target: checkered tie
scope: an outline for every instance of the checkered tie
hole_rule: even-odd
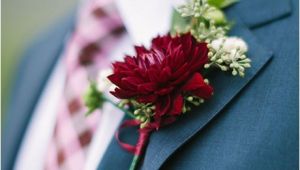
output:
[[[67,44],[66,50],[63,57],[66,70],[66,78],[64,92],[61,99],[57,115],[57,119],[53,136],[49,148],[45,162],[45,168],[50,170],[61,169],[80,170],[84,168],[87,150],[100,119],[101,113],[95,113],[87,117],[83,114],[87,111],[83,104],[82,97],[88,85],[88,79],[94,79],[97,75],[97,70],[109,67],[109,59],[106,58],[108,54],[124,29],[120,19],[115,9],[110,0],[92,0],[87,3],[81,11],[75,30]]]

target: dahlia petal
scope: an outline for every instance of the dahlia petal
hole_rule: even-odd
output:
[[[149,81],[157,82],[159,79],[159,75],[158,77],[159,73],[160,70],[152,69],[148,69],[147,71],[149,79],[151,80]]]
[[[183,97],[181,95],[177,95],[173,101],[173,102],[170,112],[171,115],[180,115],[182,113],[183,103]]]
[[[195,73],[187,82],[182,88],[183,91],[191,91],[196,89],[200,87],[204,84],[205,84],[204,80],[200,73]]]
[[[161,116],[165,115],[168,111],[170,107],[171,103],[171,100],[169,95],[168,95],[165,97],[159,98],[161,99],[157,101],[155,106],[156,106],[155,112],[157,116]]]
[[[205,86],[202,86],[196,90],[192,92],[193,94],[199,97],[204,99],[208,99],[212,96],[213,92],[213,88],[212,87],[208,85],[203,85]]]
[[[184,40],[182,40],[186,43],[183,43],[183,48],[184,48],[186,52],[190,52],[192,47],[193,41],[192,36],[188,34],[187,34],[183,36]]]
[[[156,84],[151,82],[150,83],[146,83],[138,85],[138,91],[142,92],[141,91],[147,92],[146,93],[155,91],[156,89]]]
[[[169,94],[174,88],[175,87],[170,86],[172,87],[167,87],[159,90],[154,93],[161,96]]]
[[[153,39],[152,42],[151,48],[160,49],[166,49],[167,46],[170,41],[171,41],[172,37],[171,38],[170,34],[164,36],[163,37],[159,36]]]
[[[208,58],[208,51],[207,44],[205,43],[199,43],[201,44],[197,46],[194,51],[193,55],[192,55],[193,57],[190,63],[191,63],[192,67],[192,68],[197,70],[201,68],[206,62],[207,64]]]
[[[184,63],[185,59],[183,52],[182,45],[180,45],[177,47],[173,49],[175,50],[171,51],[170,52],[170,57],[168,57],[168,61],[167,59],[169,65],[170,65],[171,68],[175,69],[179,67]]]
[[[127,55],[124,60],[127,64],[134,65],[136,65],[136,63],[134,59],[135,58],[131,58],[133,57]]]
[[[171,71],[170,67],[167,67],[163,68],[164,69],[160,72],[159,81],[159,82],[163,82],[168,81],[171,77]]]
[[[113,84],[114,84],[118,86],[119,86],[120,83],[121,85],[121,78],[118,76],[120,75],[114,74],[110,75],[107,77]]]
[[[142,56],[139,57],[141,58],[138,58],[137,63],[139,68],[144,69],[146,70],[148,67],[144,60],[143,59],[142,57],[141,59]]]
[[[121,79],[121,82],[120,87],[124,88],[125,89],[136,90],[139,84],[143,83],[143,80],[142,80],[137,77],[125,77]]]
[[[143,46],[134,46],[135,50],[137,54],[137,56],[141,55],[145,53],[146,53],[150,52]]]
[[[125,77],[120,80],[125,81],[126,81],[126,83],[134,84],[135,85],[142,83],[143,83],[143,80],[137,77]]]
[[[187,80],[189,78],[190,74],[190,70],[186,70],[186,71],[182,73],[179,77],[176,78],[178,79],[174,79],[176,80],[172,82],[172,85],[175,85],[180,84]]]
[[[188,67],[189,67],[187,63],[184,63],[181,67],[176,70],[175,71],[172,76],[173,79],[176,79],[185,73],[188,69]]]
[[[152,63],[155,64],[156,63],[157,64],[159,64],[163,62],[163,61],[166,57],[165,58],[165,53],[163,53],[163,51],[155,49],[152,50],[153,54],[153,58],[155,61],[155,63]]]
[[[151,48],[147,49],[142,46],[135,46],[136,56],[126,56],[123,62],[116,62],[113,64],[114,74],[108,77],[118,87],[112,93],[120,98],[135,98],[145,102],[148,101],[152,101],[157,107],[158,113],[162,114],[170,113],[175,114],[180,114],[182,108],[183,102],[182,96],[176,96],[174,97],[174,93],[186,91],[203,98],[207,98],[211,96],[213,89],[205,83],[200,73],[195,73],[207,62],[208,56],[207,58],[208,49],[206,43],[199,43],[189,34],[185,34],[181,36],[172,37],[169,35],[158,37],[153,39]],[[171,100],[170,96],[173,96]]]
[[[124,69],[127,69],[127,65],[125,63],[121,62],[115,62],[111,65],[113,65],[114,69],[122,69],[120,70]]]
[[[124,70],[120,71],[119,70],[119,74],[126,75],[126,76],[130,76],[131,77],[136,75],[134,72],[127,70],[122,71]]]
[[[136,94],[135,92],[131,91],[121,90],[120,88],[116,88],[114,91],[110,91],[111,94],[120,99],[126,99],[134,97]]]
[[[192,94],[202,98],[206,99],[210,98],[213,92],[213,88],[204,82],[204,80],[201,75],[200,73],[195,73],[191,79],[182,87],[182,90],[187,92],[191,92]]]
[[[149,81],[149,80],[146,74],[146,70],[144,70],[139,68],[135,68],[133,71],[133,72],[135,75],[135,76],[139,77],[139,78],[144,80]],[[131,71],[132,73],[132,70]]]
[[[157,98],[157,96],[153,94],[149,94],[151,95],[144,95],[140,96],[137,98],[138,102],[145,103],[154,103],[154,102]]]

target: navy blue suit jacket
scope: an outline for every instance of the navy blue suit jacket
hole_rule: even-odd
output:
[[[166,169],[216,169],[241,170],[239,169],[272,170],[299,169],[298,159],[299,143],[298,123],[299,119],[298,101],[298,63],[299,59],[298,50],[298,9],[298,0],[243,0],[226,10],[230,19],[235,20],[235,25],[230,34],[244,38],[248,44],[249,48],[248,56],[252,59],[252,66],[243,79],[233,77],[228,74],[217,72],[210,74],[211,82],[215,89],[215,94],[212,100],[207,101],[205,105],[193,110],[190,114],[185,115],[173,125],[164,128],[152,134],[140,168],[145,170]],[[2,139],[2,169],[9,170],[13,167],[21,142],[38,99],[58,57],[62,50],[66,34],[72,30],[74,24],[73,19],[68,18],[63,20],[35,43],[26,52],[20,65],[7,115],[6,125]],[[128,169],[133,155],[122,150],[114,139],[109,146],[98,169]],[[134,142],[137,135],[134,128],[131,133],[124,137],[126,141]]]

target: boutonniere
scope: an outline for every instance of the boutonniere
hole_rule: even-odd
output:
[[[214,69],[231,73],[223,73],[242,77],[245,75],[246,69],[250,67],[251,60],[245,56],[248,48],[246,43],[241,38],[235,37],[228,37],[227,33],[233,25],[228,21],[221,9],[235,2],[234,0],[193,0],[180,6],[174,11],[172,27],[169,34],[153,38],[150,49],[142,46],[135,46],[136,56],[125,56],[124,61],[113,63],[113,73],[107,77],[115,87],[111,92],[116,98],[120,99],[119,103],[115,103],[108,99],[97,86],[96,83],[92,83],[85,97],[86,104],[89,109],[88,113],[92,113],[96,109],[100,108],[104,102],[109,102],[126,113],[131,118],[122,123],[121,128],[132,126],[138,126],[139,138],[135,146],[123,142],[119,137],[119,130],[116,134],[116,138],[121,146],[126,150],[134,154],[134,157],[130,169],[135,169],[147,146],[147,143],[152,133],[167,125],[171,125],[179,116],[183,116],[195,107],[198,107],[213,96],[214,89],[214,85],[209,83],[209,70]],[[108,83],[104,79],[101,83]]]

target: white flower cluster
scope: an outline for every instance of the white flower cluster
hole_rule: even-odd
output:
[[[248,50],[248,47],[244,40],[240,38],[236,37],[223,37],[213,40],[209,45],[208,43],[208,47],[210,51],[208,55],[210,62],[210,63],[204,65],[205,68],[210,68],[211,66],[215,66],[219,67],[222,71],[226,71],[230,70],[232,71],[232,75],[237,75],[237,74],[242,77],[245,75],[245,68],[247,68],[251,67],[250,62],[251,64],[251,60],[245,55]]]
[[[194,17],[198,17],[202,16],[206,13],[212,10],[214,10],[214,8],[207,3],[207,0],[192,0],[183,5],[179,6],[178,9],[179,13],[181,13],[182,17],[192,16]]]
[[[209,62],[203,67],[208,68],[213,66],[219,68],[223,71],[230,71],[234,76],[238,75],[242,77],[245,75],[245,69],[250,67],[251,60],[245,56],[248,50],[247,44],[240,38],[234,37],[227,37],[226,34],[230,28],[230,24],[228,23],[224,14],[220,9],[218,9],[213,5],[215,2],[207,0],[191,0],[185,4],[180,6],[178,10],[182,17],[186,17],[190,19],[190,25],[187,26],[185,30],[189,29],[190,33],[196,38],[198,42],[204,42],[208,43],[209,53],[208,52]],[[234,0],[223,1],[223,6],[227,6],[237,1]]]
[[[179,13],[180,13],[182,17],[191,17],[191,25],[184,30],[190,29],[189,30],[191,33],[198,41],[202,42],[204,41],[208,43],[215,39],[225,36],[225,35],[229,28],[226,24],[226,18],[223,12],[215,7],[209,4],[207,0],[191,0],[185,4],[178,7],[177,9]]]

